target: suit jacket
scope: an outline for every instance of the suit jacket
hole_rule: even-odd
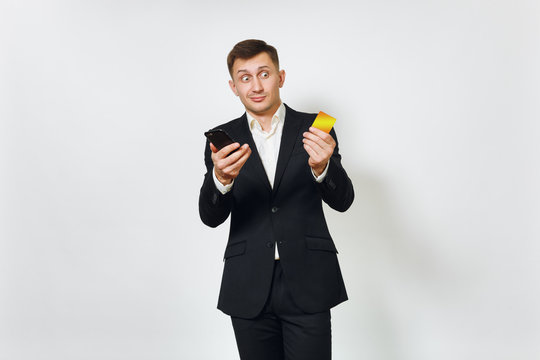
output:
[[[246,114],[218,127],[225,130],[239,144],[248,143],[252,153],[235,180],[231,191],[224,195],[216,188],[212,175],[213,165],[207,140],[205,151],[205,162],[207,170],[199,197],[199,210],[202,221],[208,226],[215,227],[223,223],[231,214],[230,231],[224,257],[224,268],[218,304],[218,308],[228,315],[244,318],[255,318],[262,310],[270,290],[274,264],[274,246],[278,246],[283,272],[292,296],[297,306],[307,313],[314,313],[324,311],[346,300],[347,296],[336,254],[337,250],[327,227],[322,206],[323,200],[332,208],[339,211],[346,211],[353,202],[354,194],[352,183],[342,166],[337,144],[330,160],[328,171],[322,183],[316,183],[308,163],[308,155],[302,145],[303,133],[308,130],[317,115],[298,112],[286,106],[286,112],[273,189],[270,185],[248,126]],[[337,142],[333,128],[330,133]]]

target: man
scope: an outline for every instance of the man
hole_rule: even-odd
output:
[[[231,79],[229,83],[232,90],[240,99],[246,110],[243,116],[217,127],[226,131],[237,142],[219,149],[207,141],[205,152],[206,173],[199,197],[199,210],[202,221],[208,226],[217,227],[231,215],[230,233],[224,257],[224,270],[218,304],[218,308],[231,317],[241,360],[287,359],[304,360],[331,360],[331,341],[330,308],[346,300],[347,296],[336,256],[337,251],[327,227],[322,207],[322,200],[337,211],[345,211],[351,206],[354,196],[353,185],[342,166],[334,130],[328,134],[311,126],[317,114],[299,113],[281,102],[279,90],[285,81],[285,70],[279,70],[279,61],[276,49],[260,40],[245,40],[235,45],[227,59]]]

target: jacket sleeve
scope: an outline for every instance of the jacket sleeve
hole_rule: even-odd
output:
[[[224,195],[219,191],[215,185],[212,172],[214,167],[211,158],[211,151],[209,146],[209,142],[207,139],[204,155],[205,166],[207,170],[203,180],[203,184],[200,190],[199,201],[199,211],[200,217],[203,223],[211,227],[216,227],[225,221],[229,215],[232,207],[232,189]]]
[[[332,208],[338,211],[343,212],[347,210],[351,205],[354,199],[354,191],[352,183],[341,163],[341,156],[339,152],[338,142],[336,134],[333,127],[330,133],[336,142],[336,146],[330,159],[326,176],[321,183],[316,183],[323,200],[325,202]]]

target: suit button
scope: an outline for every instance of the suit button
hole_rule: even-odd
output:
[[[274,206],[275,207],[272,207],[271,211],[272,213],[276,213],[277,212],[279,208]]]
[[[273,243],[271,242],[267,242],[266,245],[267,248],[272,248],[273,247]]]

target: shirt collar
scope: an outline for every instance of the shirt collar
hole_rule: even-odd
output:
[[[272,118],[271,125],[272,128],[275,128],[278,123],[283,123],[285,118],[286,110],[283,102],[282,102],[277,110],[274,114]],[[246,111],[248,125],[251,131],[256,127],[262,132],[262,128],[259,123],[250,113]]]

